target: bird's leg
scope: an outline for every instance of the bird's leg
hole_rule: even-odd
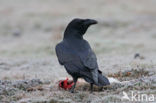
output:
[[[93,90],[93,83],[90,83],[90,91],[92,94]]]
[[[103,89],[103,87],[101,87],[97,90],[102,91]]]
[[[70,90],[71,93],[74,93],[74,90],[76,86],[77,80],[79,78],[73,78],[74,84]]]

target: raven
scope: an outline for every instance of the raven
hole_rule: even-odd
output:
[[[84,39],[83,40],[83,36],[86,32],[89,26],[94,25],[92,24],[97,24],[97,21],[92,19],[85,19],[75,18],[77,19],[73,19],[68,25],[64,33],[64,36],[62,41],[56,45],[56,48],[55,48],[59,63],[64,66],[66,70],[73,78],[74,84],[71,89],[70,92],[74,93],[74,89],[76,85],[78,78],[82,78],[86,81],[90,83],[90,87],[92,93],[93,90],[93,84],[101,87],[110,84],[109,80],[104,76],[102,74],[98,67],[96,55],[95,54],[91,48],[88,42]]]

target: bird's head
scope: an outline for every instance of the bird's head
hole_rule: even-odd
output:
[[[99,23],[95,20],[91,19],[83,19],[75,18],[77,19],[73,19],[68,25],[65,31],[64,36],[64,37],[67,36],[73,36],[71,35],[81,36],[82,37],[85,33],[87,31],[88,27],[94,24],[95,24]]]

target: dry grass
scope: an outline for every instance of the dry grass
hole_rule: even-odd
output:
[[[50,81],[52,84],[45,84],[40,87],[33,87],[26,91],[17,91],[15,95],[7,96],[0,95],[0,100],[16,101],[45,102],[49,101],[53,103],[62,102],[62,103],[79,102],[97,103],[124,102],[119,100],[123,90],[128,91],[133,90],[156,94],[154,82],[150,84],[138,81],[142,78],[146,78],[147,80],[151,77],[155,75],[156,69],[156,58],[155,54],[156,48],[156,42],[155,38],[156,32],[156,11],[155,0],[142,0],[141,2],[138,0],[116,0],[118,1],[110,0],[100,0],[96,1],[92,0],[83,0],[73,1],[69,0],[65,1],[55,0],[33,0],[29,1],[23,0],[16,0],[12,1],[6,0],[0,0],[0,16],[1,20],[0,25],[0,80],[10,80],[12,81],[38,78],[44,81]],[[90,28],[84,36],[84,38],[88,40],[97,56],[100,70],[103,71],[103,75],[114,77],[122,81],[128,80],[135,83],[132,85],[127,85],[113,84],[109,87],[105,87],[102,91],[95,87],[93,95],[89,93],[89,86],[87,83],[79,84],[76,89],[79,93],[72,94],[67,91],[59,90],[58,89],[55,83],[59,80],[63,78],[69,77],[64,68],[58,63],[55,53],[55,45],[62,39],[65,28],[70,20],[76,17],[98,19],[99,24]],[[140,53],[141,58],[133,59],[136,53]]]

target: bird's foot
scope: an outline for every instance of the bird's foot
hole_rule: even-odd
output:
[[[103,87],[101,87],[97,90],[99,91],[103,91]]]
[[[69,90],[70,93],[78,93],[78,91],[73,90]]]
[[[69,92],[74,93],[76,92],[72,89],[70,89]]]

